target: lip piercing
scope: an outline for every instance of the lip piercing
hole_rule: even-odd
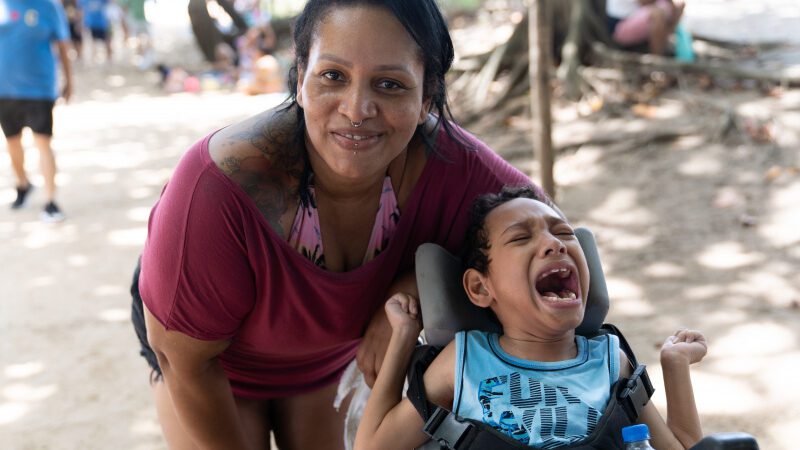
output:
[[[363,120],[356,122],[351,121],[351,123],[352,127],[357,128],[358,128],[363,124]]]

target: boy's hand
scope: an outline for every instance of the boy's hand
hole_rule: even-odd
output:
[[[673,335],[668,337],[663,344],[661,350],[661,359],[662,363],[675,361],[687,364],[693,364],[701,361],[707,352],[707,343],[705,337],[700,331],[683,329],[678,331]]]
[[[419,307],[417,299],[411,295],[404,293],[397,293],[388,299],[385,305],[385,309],[387,317],[394,331],[399,331],[403,329],[414,331],[418,334],[421,329],[419,317]]]

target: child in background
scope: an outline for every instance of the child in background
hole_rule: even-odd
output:
[[[529,446],[544,447],[573,444],[587,438],[612,396],[611,386],[621,377],[630,377],[632,368],[615,335],[602,335],[589,339],[574,333],[584,316],[590,276],[584,254],[571,226],[553,209],[540,201],[529,188],[506,188],[500,193],[481,196],[475,203],[466,237],[463,284],[472,303],[492,310],[503,327],[502,335],[476,330],[459,332],[434,360],[423,377],[428,400],[463,417],[480,420]],[[386,302],[385,308],[393,330],[387,353],[364,412],[356,438],[356,449],[416,448],[429,438],[422,432],[423,420],[409,400],[401,397],[404,376],[421,328],[417,299],[399,293]],[[654,447],[661,449],[688,449],[703,437],[692,389],[689,366],[705,357],[706,339],[697,331],[682,330],[666,339],[660,352],[667,399],[667,420],[666,424],[651,401],[646,404],[638,421],[649,426]],[[535,400],[542,391],[549,400],[544,403]]]
[[[280,63],[273,53],[277,44],[277,37],[268,19],[265,19],[248,30],[242,40],[239,79],[237,85],[239,91],[249,95],[255,95],[286,91],[282,68]]]

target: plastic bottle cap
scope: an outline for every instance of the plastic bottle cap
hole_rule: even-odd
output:
[[[649,429],[646,424],[638,424],[625,427],[622,430],[622,434],[624,442],[632,442],[646,440],[650,440]]]

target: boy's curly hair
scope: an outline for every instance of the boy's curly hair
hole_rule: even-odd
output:
[[[485,220],[489,213],[500,205],[517,198],[527,198],[539,201],[552,207],[552,203],[548,198],[544,198],[540,195],[530,186],[504,186],[500,192],[481,195],[475,200],[470,211],[468,226],[462,248],[461,259],[464,272],[471,267],[486,275],[490,261],[487,253],[490,247],[488,236],[485,227]]]

